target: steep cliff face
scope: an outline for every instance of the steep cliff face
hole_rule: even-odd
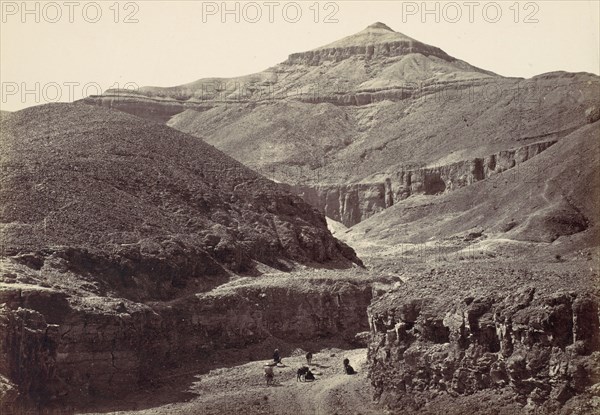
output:
[[[385,183],[361,184],[339,185],[323,185],[319,186],[301,185],[289,186],[290,190],[301,197],[307,202],[321,211],[328,217],[344,224],[347,226],[351,226],[388,207],[392,204],[393,199],[386,198],[386,194],[389,195],[389,182]]]
[[[376,22],[359,32],[318,48],[305,52],[291,54],[285,64],[302,64],[317,65],[325,61],[340,61],[355,55],[363,55],[366,59],[378,57],[389,57],[405,55],[412,53],[420,53],[426,56],[436,56],[448,61],[455,60],[440,49],[420,42],[401,33],[396,32],[382,22]]]
[[[426,167],[420,169],[401,171],[391,178],[391,191],[394,200],[402,200],[414,194],[419,193],[430,195],[458,189],[472,184],[478,181],[487,179],[494,175],[515,167],[540,153],[557,142],[555,141],[548,141],[533,144],[514,149],[506,150],[480,158],[476,158],[446,165]]]
[[[318,339],[352,343],[356,333],[368,330],[366,310],[373,296],[372,281],[345,279],[335,281],[311,278],[287,279],[283,276],[264,283],[257,283],[251,279],[219,288],[207,293],[188,296],[171,302],[142,304],[115,297],[101,297],[83,293],[66,295],[64,291],[33,284],[34,275],[30,274],[31,284],[15,282],[2,284],[2,310],[0,322],[0,368],[20,393],[20,398],[14,394],[5,396],[4,409],[40,404],[81,405],[92,399],[106,397],[114,398],[143,387],[159,383],[166,370],[206,359],[211,353],[230,348],[242,349],[270,338],[280,339],[287,344],[301,344]],[[22,272],[18,280],[25,278]]]
[[[504,278],[514,282],[523,281],[519,290],[510,290],[508,283],[502,287],[494,279],[501,274],[487,271],[469,281],[472,288],[457,289],[458,274],[451,283],[444,275],[432,273],[410,283],[400,291],[383,296],[370,307],[371,341],[369,348],[370,375],[378,397],[383,404],[396,408],[401,406],[416,410],[440,396],[464,396],[488,390],[508,394],[517,404],[535,406],[538,413],[555,413],[572,397],[589,393],[590,387],[600,381],[600,371],[597,362],[600,355],[598,308],[598,292],[584,279],[571,277],[571,289],[560,283],[552,282],[565,289],[548,289],[547,285],[555,276],[546,280],[521,272],[503,273]],[[489,413],[483,401],[478,413]],[[487,282],[493,289],[482,289]],[[473,272],[460,271],[472,277]]]
[[[352,226],[373,215],[412,195],[419,194],[432,195],[452,191],[469,185],[515,167],[537,155],[555,143],[557,141],[546,141],[496,153],[485,157],[438,166],[404,169],[389,175],[380,182],[342,185],[291,185],[290,190],[321,211],[328,217],[348,226]],[[387,174],[377,174],[377,179]]]

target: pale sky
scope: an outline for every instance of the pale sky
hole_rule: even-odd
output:
[[[454,57],[505,76],[530,77],[537,74],[558,70],[599,73],[600,69],[600,1],[482,1],[431,2],[426,5],[431,14],[425,14],[420,1],[352,1],[322,2],[307,1],[292,2],[280,1],[228,2],[226,7],[234,12],[223,15],[222,2],[182,1],[121,1],[116,5],[112,1],[76,1],[72,7],[64,1],[27,3],[31,14],[23,14],[22,1],[1,1],[0,55],[1,109],[11,111],[56,100],[67,101],[117,86],[132,83],[139,86],[173,86],[212,76],[224,77],[244,75],[264,70],[286,59],[289,54],[312,49],[355,33],[378,21],[417,40],[439,47]],[[129,14],[132,24],[123,22]],[[23,90],[33,91],[23,97]]]

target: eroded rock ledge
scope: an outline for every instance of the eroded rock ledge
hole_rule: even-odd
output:
[[[503,276],[521,283],[518,290],[501,289],[484,291],[485,279],[502,277],[497,273],[472,282],[476,289],[445,287],[444,276],[436,274],[426,275],[412,287],[381,297],[368,309],[372,336],[369,351],[371,380],[381,403],[392,408],[404,407],[417,411],[439,395],[455,397],[469,395],[482,391],[507,391],[518,404],[537,408],[539,414],[554,413],[575,396],[588,394],[600,380],[600,368],[597,363],[600,356],[599,340],[598,295],[592,288],[538,289],[544,282],[536,283],[530,275],[509,273]],[[491,281],[490,287],[498,283]]]
[[[334,280],[309,276],[295,280],[274,278],[258,285],[250,278],[220,287],[207,293],[193,294],[170,301],[140,303],[113,296],[95,296],[91,293],[72,294],[53,287],[16,282],[0,284],[0,371],[6,378],[0,380],[3,413],[23,408],[83,406],[92,400],[114,399],[130,392],[160,384],[165,371],[201,361],[216,351],[232,348],[242,349],[270,338],[282,339],[289,344],[301,344],[308,339],[328,339],[347,344],[354,342],[356,333],[368,330],[366,310],[374,295],[373,281],[349,278]]]
[[[236,106],[243,110],[248,106],[265,105],[289,99],[312,104],[329,103],[340,106],[363,106],[388,100],[395,102],[410,99],[446,99],[451,100],[461,96],[474,95],[477,89],[497,81],[484,75],[482,78],[428,82],[405,82],[399,86],[368,89],[345,90],[329,89],[324,85],[313,83],[303,86],[291,87],[275,82],[266,82],[262,80],[236,81],[206,80],[198,90],[187,90],[171,92],[166,87],[164,91],[144,90],[137,91],[110,89],[98,96],[92,95],[79,101],[84,103],[118,110],[160,123],[165,123],[173,116],[190,109],[200,112],[219,107]]]
[[[342,223],[347,226],[352,226],[412,195],[417,194],[431,195],[455,190],[513,168],[535,156],[557,142],[555,141],[545,141],[509,150],[502,151],[485,157],[471,159],[445,165],[419,168],[401,169],[393,174],[381,174],[382,180],[368,183],[310,185],[291,185],[290,190],[321,211],[328,217]]]

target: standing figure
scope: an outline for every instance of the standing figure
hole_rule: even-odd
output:
[[[311,365],[312,358],[313,356],[311,352],[308,352],[306,355],[306,357],[307,365]]]
[[[277,364],[281,363],[281,359],[280,354],[278,349],[275,349],[273,355],[273,360],[275,364]]]

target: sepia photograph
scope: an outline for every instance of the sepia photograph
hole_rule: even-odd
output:
[[[384,0],[260,1],[142,0],[0,1],[0,415],[600,415],[600,0],[423,1]]]

